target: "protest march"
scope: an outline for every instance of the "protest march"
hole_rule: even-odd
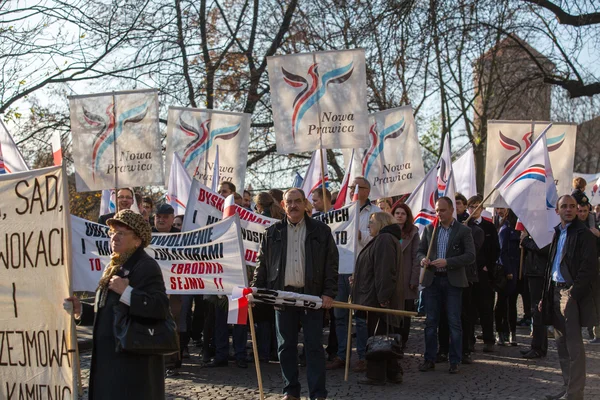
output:
[[[280,154],[305,154],[309,167],[299,179],[259,190],[251,188],[260,181],[246,172],[252,152],[250,113],[159,103],[159,90],[147,89],[68,95],[72,159],[63,158],[60,137],[54,143],[54,166],[31,170],[4,122],[0,126],[0,267],[4,273],[0,288],[0,399],[78,399],[86,391],[89,399],[165,399],[171,381],[184,378],[190,365],[215,372],[233,362],[239,369],[252,369],[256,398],[331,399],[327,379],[344,370],[344,386],[357,381],[358,392],[395,384],[400,392],[414,372],[431,375],[441,399],[450,380],[437,381],[442,373],[475,379],[482,354],[497,354],[499,348],[521,347],[513,358],[537,361],[557,352],[555,387],[548,386],[548,399],[584,399],[600,395],[597,376],[586,373],[586,364],[599,362],[587,349],[600,341],[600,283],[598,257],[600,235],[599,176],[573,172],[578,126],[569,122],[521,120],[488,120],[483,180],[477,181],[475,154],[472,146],[454,154],[450,134],[440,137],[435,162],[425,161],[412,105],[373,111],[367,103],[369,62],[363,49],[272,55],[266,60],[276,151]],[[76,193],[101,192],[102,203],[96,221],[70,213],[76,199],[69,197],[69,178]],[[89,372],[83,378],[78,345],[78,326],[88,325],[92,335]],[[329,150],[337,150],[346,167],[341,182],[333,182],[328,163]],[[277,373],[282,379],[276,391],[266,389],[262,371],[278,363]],[[486,398],[522,398],[495,392]],[[410,357],[419,359],[418,365],[408,366]],[[557,344],[548,344],[550,330]]]

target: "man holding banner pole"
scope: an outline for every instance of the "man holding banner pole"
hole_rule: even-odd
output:
[[[326,309],[331,308],[337,289],[337,276],[339,260],[338,251],[329,227],[321,222],[310,218],[305,212],[306,197],[302,190],[294,188],[285,192],[282,204],[286,213],[284,220],[267,228],[265,237],[262,241],[252,285],[254,287],[272,289],[318,296],[322,298],[322,308]],[[297,361],[298,323],[302,324],[304,336],[304,344],[307,366],[307,377],[310,399],[323,399],[327,398],[325,366],[325,359],[321,341],[323,325],[323,309],[310,309],[285,306],[276,308],[276,329],[280,364],[285,385],[283,389],[284,400],[296,400],[300,398],[301,386],[299,382]]]

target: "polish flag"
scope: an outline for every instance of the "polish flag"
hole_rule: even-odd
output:
[[[247,322],[249,301],[248,300],[247,295],[253,293],[251,288],[238,287],[234,287],[232,291],[232,295],[228,295],[229,304],[228,309],[228,315],[227,324],[236,324],[245,325]]]
[[[358,184],[355,186],[355,190],[352,199],[353,202],[358,201],[359,201],[358,193],[359,193],[360,188]]]
[[[2,154],[2,145],[0,142],[0,174],[6,174],[6,172],[3,155]]]
[[[51,144],[53,153],[54,165],[57,166],[61,165],[63,160],[61,142],[60,133],[57,131],[55,131],[52,136]]]
[[[223,207],[223,219],[233,216],[236,212],[236,206],[233,193],[225,199]]]
[[[519,218],[518,220],[517,218],[517,222],[515,228],[516,231],[520,231],[522,232],[526,230],[526,229],[524,225]]]
[[[173,157],[168,184],[168,192],[166,197],[167,201],[175,210],[175,215],[181,215],[185,214],[185,210],[186,208],[190,190],[192,184],[192,180],[182,163],[178,155],[175,153]]]
[[[486,208],[481,211],[481,217],[482,219],[487,221],[493,223],[493,214],[492,212],[493,208]]]
[[[312,193],[316,188],[321,188],[324,183],[326,188],[329,181],[327,160],[324,153],[323,160],[321,159],[321,154],[319,150],[316,150],[313,154],[303,181],[301,188],[305,194],[307,200],[312,203]],[[324,163],[323,171],[326,173],[324,179],[321,175],[322,171],[322,166],[321,168],[322,160]]]
[[[346,204],[346,200],[348,196],[348,189],[353,162],[354,156],[354,149],[353,149],[343,180],[339,193],[333,208],[337,210],[345,206]]]

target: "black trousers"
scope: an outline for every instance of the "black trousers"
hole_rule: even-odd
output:
[[[206,361],[210,358],[212,351],[215,347],[213,341],[214,337],[215,321],[215,306],[212,302],[204,301],[204,315],[203,338],[203,356]]]
[[[490,284],[489,275],[487,271],[480,270],[478,274],[479,276],[479,282],[474,283],[472,300],[478,312],[482,329],[483,341],[487,344],[495,344],[494,325],[494,305],[495,293]]]
[[[537,277],[531,276],[527,278],[529,290],[531,309],[531,313],[533,321],[533,336],[531,344],[531,348],[539,352],[543,355],[547,355],[548,344],[548,340],[546,327],[543,323],[542,314],[538,309],[538,305],[542,297],[544,281],[544,277]]]
[[[402,340],[403,348],[404,348],[408,340],[409,335],[410,333],[411,321],[411,317],[404,317],[403,320],[403,325],[401,329]],[[415,311],[415,300],[413,299],[409,299],[405,300],[405,308],[403,308],[407,311]]]
[[[532,315],[531,311],[532,307],[531,300],[530,291],[528,283],[528,277],[524,276],[523,275],[523,279],[518,281],[517,286],[517,292],[521,295],[523,303],[524,317],[526,319],[531,319]]]
[[[517,304],[518,292],[516,291],[511,294],[507,294],[504,292],[499,292],[497,298],[495,313],[496,329],[498,333],[508,333],[516,331],[517,323]]]
[[[470,354],[473,350],[475,341],[474,334],[474,317],[472,305],[472,282],[470,286],[462,289],[462,308],[461,312],[462,338],[462,344],[463,354]],[[450,335],[447,314],[444,309],[440,314],[440,320],[438,332],[439,353],[448,354],[449,350]]]
[[[396,380],[398,375],[403,373],[402,369],[399,364],[397,359],[391,359],[393,360],[375,361],[367,360],[367,367],[366,374],[367,378],[379,381],[392,380]],[[399,333],[400,329],[392,326],[387,327],[386,320],[386,314],[369,312],[367,316],[367,324],[368,336],[371,337],[377,335],[384,335],[387,333]]]
[[[202,334],[204,326],[204,303],[202,295],[195,295],[193,300],[194,304],[191,325],[187,325],[191,327],[191,338],[194,340],[199,340],[202,338]]]
[[[336,331],[336,325],[334,312],[332,307],[329,311],[329,331],[328,344],[326,348],[326,351],[330,358],[332,358],[336,356],[338,349],[338,343]]]

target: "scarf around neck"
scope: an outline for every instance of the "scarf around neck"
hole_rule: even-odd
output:
[[[98,285],[97,292],[99,296],[97,303],[97,307],[100,308],[104,307],[108,293],[110,279],[119,272],[122,267],[137,250],[137,248],[131,251],[122,253],[112,253],[110,263],[106,267],[100,280]]]

